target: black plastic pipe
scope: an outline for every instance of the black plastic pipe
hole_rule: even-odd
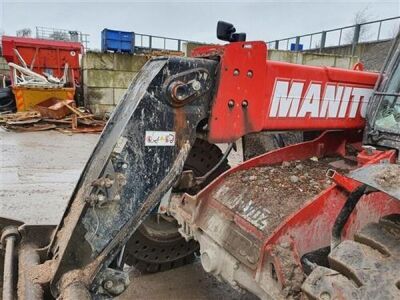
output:
[[[360,199],[365,193],[367,186],[365,185],[361,185],[356,189],[352,192],[351,192],[346,201],[335,221],[334,225],[332,229],[331,246],[331,251],[339,245],[341,241],[341,237],[342,231],[347,221],[357,204]]]

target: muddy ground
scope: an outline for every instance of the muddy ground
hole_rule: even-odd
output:
[[[20,220],[30,224],[57,224],[62,215],[70,195],[83,167],[99,136],[90,134],[83,134],[67,135],[56,132],[18,133],[5,131],[0,128],[0,217],[6,217]],[[241,295],[225,283],[221,283],[205,272],[198,261],[194,264],[162,273],[137,277],[136,272],[132,272],[132,284],[120,299],[239,299],[257,299],[249,294]],[[241,160],[241,152],[230,155],[230,164],[234,165]]]

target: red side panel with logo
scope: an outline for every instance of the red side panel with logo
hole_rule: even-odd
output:
[[[217,89],[211,110],[211,114],[209,122],[209,141],[214,142],[226,142],[233,141],[248,133],[264,130],[315,130],[338,129],[355,129],[364,127],[364,120],[367,103],[372,94],[378,74],[369,72],[342,69],[330,67],[318,67],[293,64],[267,60],[267,49],[264,42],[239,42],[221,46],[202,47],[194,50],[192,55],[198,57],[220,56],[220,68]]]

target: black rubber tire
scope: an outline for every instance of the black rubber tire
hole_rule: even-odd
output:
[[[289,132],[276,133],[270,132],[264,132],[252,133],[247,135],[243,137],[243,149],[244,161],[267,152],[293,144],[299,143],[304,141],[303,132]]]
[[[134,234],[127,244],[126,251],[126,264],[133,266],[142,273],[152,273],[169,270],[193,262],[195,258],[195,253],[199,247],[196,241],[192,240],[187,242],[183,239],[177,231],[177,227],[175,227],[175,234],[170,234],[168,238],[161,239],[159,238],[152,238],[146,231],[142,225]]]
[[[400,299],[400,215],[391,215],[381,219],[378,223],[370,223],[354,235],[354,240],[346,240],[341,242],[328,256],[330,268],[319,266],[312,271],[303,284],[302,288],[305,298],[311,299]]]
[[[14,96],[10,87],[5,87],[7,88],[0,88],[0,112],[15,112],[16,110],[16,104]]]
[[[142,273],[152,273],[169,270],[193,262],[195,258],[195,254],[199,248],[198,243],[193,240],[187,242],[181,236],[178,231],[178,225],[173,222],[166,221],[162,217],[158,218],[162,223],[154,230],[159,232],[155,236],[148,233],[155,223],[154,219],[156,216],[150,215],[133,235],[126,245],[125,256],[125,262],[129,265],[133,266]],[[184,170],[192,170],[197,177],[205,174],[219,162],[223,155],[221,151],[218,147],[203,140],[197,139],[190,152],[187,160],[184,166]],[[220,174],[230,168],[226,159],[210,176],[199,188],[187,192],[193,194],[206,185]],[[163,233],[167,233],[164,236],[160,237]]]
[[[223,154],[220,148],[213,144],[211,144],[204,140],[200,139],[196,139],[187,159],[184,166],[184,170],[192,170],[196,176],[201,176],[205,174],[215,166],[223,158]],[[184,191],[190,194],[194,194],[209,184],[213,180],[222,173],[230,168],[229,164],[226,158],[213,173],[198,187],[188,191]]]
[[[0,88],[0,99],[7,98],[9,98],[13,96],[13,95],[11,87],[7,87],[3,88]]]

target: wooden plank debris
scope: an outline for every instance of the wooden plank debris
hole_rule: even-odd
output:
[[[77,108],[74,101],[59,100],[60,103],[54,103],[49,107],[56,107],[56,109],[68,108],[66,114],[61,117],[56,113],[48,113],[44,110],[36,111],[19,112],[15,113],[0,114],[0,126],[8,130],[11,130],[19,132],[24,132],[48,130],[54,129],[68,134],[75,133],[86,133],[101,132],[106,124],[105,120],[96,119],[93,114],[84,108]]]

